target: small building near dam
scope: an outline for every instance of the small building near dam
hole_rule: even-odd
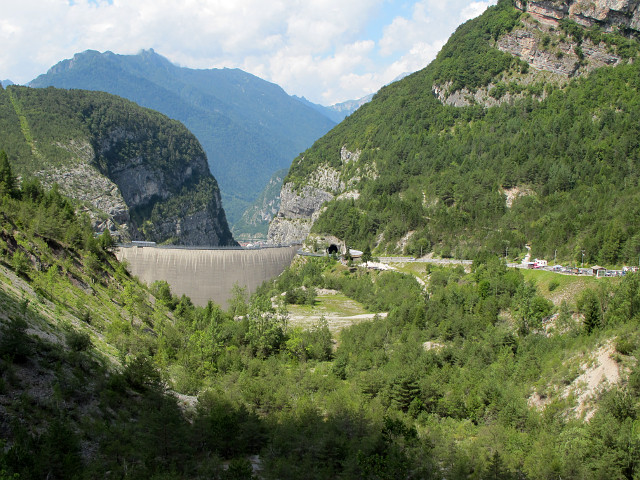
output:
[[[186,294],[195,305],[204,306],[211,300],[225,308],[232,295],[232,288],[236,284],[247,289],[248,294],[254,293],[260,284],[279,275],[290,265],[298,250],[300,245],[255,249],[210,249],[165,247],[132,245],[118,247],[116,254],[118,260],[127,262],[130,273],[149,285],[158,280],[165,280],[170,286],[173,293],[179,296]]]

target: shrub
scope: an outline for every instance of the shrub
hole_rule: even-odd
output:
[[[288,290],[285,295],[285,303],[289,304],[304,305],[314,305],[315,303],[317,293],[314,287],[310,287],[305,289],[301,288],[296,288]]]
[[[617,352],[623,355],[629,355],[636,349],[636,345],[634,341],[628,337],[625,336],[617,339],[615,346]]]
[[[67,331],[65,337],[67,345],[72,350],[76,352],[80,352],[88,350],[92,345],[90,335],[86,332],[81,332],[76,330],[72,328]]]
[[[0,356],[4,357],[7,356],[18,362],[24,361],[31,354],[33,350],[32,342],[26,332],[28,325],[24,319],[20,318],[14,318],[10,320],[9,325],[4,329],[2,337],[0,341]]]
[[[147,388],[155,388],[161,385],[161,380],[160,374],[150,359],[147,356],[139,355],[127,363],[123,373],[125,380],[129,386],[137,390],[143,390]]]
[[[25,277],[30,270],[31,265],[26,255],[21,250],[17,250],[12,257],[11,263],[13,268],[17,275]]]

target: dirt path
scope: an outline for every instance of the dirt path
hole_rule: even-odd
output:
[[[319,314],[303,315],[291,315],[289,319],[289,324],[293,326],[300,326],[304,328],[309,328],[319,322],[323,316],[327,321],[329,329],[333,335],[337,334],[343,329],[352,325],[365,321],[369,321],[374,319],[376,315],[380,318],[384,318],[388,315],[386,311],[381,313],[373,314],[371,313],[347,316],[335,315],[323,315]]]
[[[346,297],[336,290],[326,289],[317,289],[317,303],[312,309],[293,306],[289,306],[289,325],[296,327],[301,327],[304,329],[309,329],[318,324],[323,317],[326,319],[329,328],[334,337],[343,329],[351,325],[365,321],[373,320],[377,316],[383,318],[387,316],[387,312],[373,313],[366,312],[362,305],[355,301]]]

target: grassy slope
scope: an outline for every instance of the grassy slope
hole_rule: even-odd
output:
[[[620,279],[611,277],[599,278],[588,276],[561,275],[556,273],[539,270],[532,270],[522,269],[522,274],[526,280],[535,282],[541,295],[550,300],[557,306],[564,300],[574,307],[579,296],[585,289],[595,289],[600,285],[604,285],[610,288],[619,284]],[[553,285],[550,291],[550,285]]]

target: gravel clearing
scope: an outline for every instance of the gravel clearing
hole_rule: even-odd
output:
[[[597,409],[591,400],[596,398],[601,391],[619,383],[620,377],[618,363],[611,357],[615,350],[610,341],[595,352],[595,360],[592,365],[584,364],[585,372],[575,379],[565,392],[564,396],[568,396],[571,393],[576,393],[578,405],[575,409],[575,413],[577,417],[584,417],[585,421],[589,421]]]

